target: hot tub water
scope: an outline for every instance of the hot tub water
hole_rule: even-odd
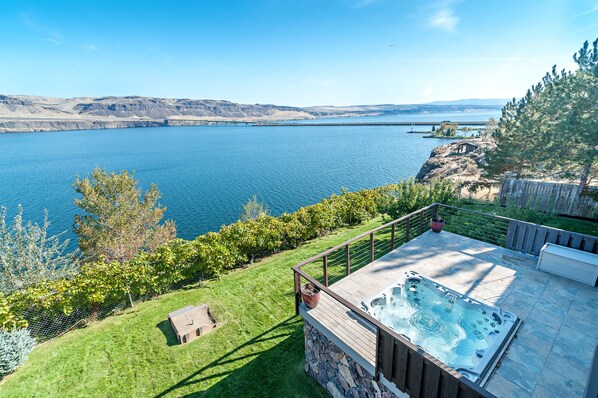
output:
[[[408,338],[413,344],[421,346],[424,350],[444,363],[454,368],[473,380],[477,380],[494,357],[512,330],[517,320],[514,314],[482,303],[461,294],[414,272],[409,272],[398,282],[362,304],[367,312],[382,323]]]

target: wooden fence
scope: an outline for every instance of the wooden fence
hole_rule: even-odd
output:
[[[499,196],[500,204],[504,206],[509,202],[513,202],[516,206],[541,210],[572,216],[593,219],[598,219],[598,186],[589,186],[586,191],[582,192],[581,188],[576,184],[572,184],[519,179],[506,179],[502,184],[500,189]]]
[[[519,251],[538,256],[545,243],[554,243],[563,246],[595,254],[598,253],[598,237],[591,236],[538,225],[530,223],[514,220],[510,220],[505,245],[505,247],[512,250]]]

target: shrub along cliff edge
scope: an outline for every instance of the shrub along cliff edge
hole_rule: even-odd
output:
[[[377,188],[334,195],[316,204],[302,208],[295,212],[277,217],[266,215],[224,226],[217,232],[210,232],[190,241],[176,239],[160,247],[150,254],[142,252],[125,262],[107,261],[101,258],[92,263],[84,264],[74,277],[36,284],[6,297],[6,305],[0,313],[0,324],[7,322],[18,322],[21,326],[28,325],[33,335],[40,340],[51,338],[64,331],[80,320],[94,319],[111,312],[105,309],[123,308],[132,296],[140,299],[152,297],[177,288],[209,278],[216,278],[231,269],[244,266],[254,260],[282,250],[294,249],[303,242],[325,235],[339,228],[359,224],[380,214],[387,214],[394,219],[435,202],[446,203],[456,198],[455,190],[449,181],[436,181],[424,185],[412,180]]]

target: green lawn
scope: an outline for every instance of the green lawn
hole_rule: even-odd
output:
[[[233,272],[200,288],[192,288],[167,294],[129,310],[39,346],[34,350],[25,366],[3,380],[0,385],[0,397],[159,397],[192,396],[219,397],[229,396],[250,397],[321,397],[327,394],[304,373],[304,344],[301,318],[294,316],[294,304],[291,266],[381,223],[380,217],[361,226],[343,230],[328,237],[312,241],[295,250],[281,253],[267,258],[247,269]],[[166,319],[168,313],[187,305],[207,303],[222,326],[215,331],[187,345],[178,345]]]
[[[134,308],[39,346],[32,353],[26,365],[0,382],[0,397],[159,397],[192,396],[221,397],[226,396],[253,397],[323,397],[326,393],[304,373],[303,321],[294,315],[291,266],[320,252],[374,227],[383,221],[379,217],[359,227],[342,230],[328,237],[315,240],[292,251],[283,252],[265,259],[247,269],[233,272],[216,281],[211,281],[201,288],[193,287],[164,295],[154,300],[139,304]],[[208,303],[222,326],[214,332],[186,345],[178,345],[166,319],[168,313],[187,305]],[[551,216],[547,225],[598,235],[597,224]],[[344,272],[343,253],[336,262],[334,253],[330,256],[331,282]],[[360,267],[359,252],[369,253],[369,237],[357,243],[352,248],[356,268]],[[377,236],[376,257],[383,255],[388,239],[385,232]],[[487,205],[468,206],[483,211],[494,210]],[[316,276],[320,269],[309,269]],[[364,262],[369,262],[365,253]]]

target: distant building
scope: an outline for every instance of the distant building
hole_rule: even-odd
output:
[[[465,141],[458,143],[458,145],[456,151],[459,154],[467,154],[475,151],[479,148],[479,144],[473,142]]]

